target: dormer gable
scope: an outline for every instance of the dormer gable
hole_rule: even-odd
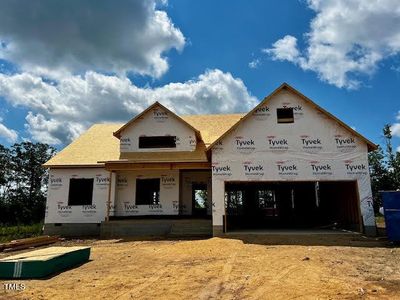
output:
[[[120,142],[120,153],[139,152],[172,152],[195,151],[198,143],[201,139],[199,131],[194,128],[180,117],[162,105],[158,102],[156,102],[141,113],[132,119],[114,133],[115,137],[119,138]]]

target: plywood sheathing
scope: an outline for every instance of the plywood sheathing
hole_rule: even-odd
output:
[[[125,154],[120,158],[119,141],[113,134],[116,130],[120,129],[124,125],[120,123],[112,124],[96,124],[91,127],[83,134],[46,163],[43,166],[48,167],[102,167],[105,161],[117,161],[123,158],[145,162],[154,161],[206,161],[205,148],[225,132],[243,116],[242,114],[230,114],[224,115],[220,115],[187,115],[181,117],[183,120],[199,130],[203,140],[198,143],[198,148],[193,152],[171,152],[165,153],[161,152]]]
[[[119,128],[124,124],[95,124],[84,133],[55,156],[43,165],[46,167],[60,166],[103,166],[97,162],[99,161],[114,160],[119,160],[119,140],[113,136],[113,132]]]
[[[201,133],[202,138],[204,142],[207,147],[220,137],[224,133],[244,116],[244,114],[211,114],[207,115],[185,115],[180,117],[194,127],[198,129]]]

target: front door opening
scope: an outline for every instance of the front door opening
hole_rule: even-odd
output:
[[[226,182],[225,187],[225,203],[227,230],[244,229],[269,228],[327,228],[334,227],[360,231],[360,216],[357,186],[356,181],[336,181],[334,182]]]
[[[197,183],[193,183],[192,186],[192,215],[197,216],[206,216],[207,214],[207,199],[208,195],[207,190],[207,184]]]

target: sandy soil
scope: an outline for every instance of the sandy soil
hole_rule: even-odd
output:
[[[12,280],[0,281],[0,298],[9,299],[296,299],[400,299],[400,248],[393,247],[385,241],[353,236],[327,236],[261,236],[218,238],[202,240],[143,240],[129,241],[107,240],[64,241],[62,245],[92,245],[91,261],[76,268],[43,280],[30,280],[18,281],[27,285],[24,291],[4,291],[3,282],[16,282]]]

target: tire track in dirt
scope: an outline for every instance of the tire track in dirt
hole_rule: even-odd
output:
[[[199,299],[204,300],[213,299],[217,299],[218,295],[220,295],[225,288],[225,285],[229,279],[230,275],[232,271],[233,267],[237,255],[237,251],[231,255],[229,257],[225,263],[222,270],[221,275],[217,280],[211,282],[207,285],[204,288],[202,292],[199,296]]]
[[[120,294],[113,299],[118,299],[122,299],[126,298],[133,299],[138,299],[138,296],[139,298],[141,292],[156,282],[167,272],[167,268],[162,268],[162,269],[152,276],[146,279],[146,281],[142,284],[138,286],[138,287],[131,290],[126,291]]]
[[[298,269],[298,265],[293,264],[283,268],[283,269],[277,272],[276,276],[273,277],[269,282],[265,280],[265,284],[273,285],[282,282],[282,280],[288,279],[289,276]],[[252,299],[265,299],[266,296],[266,292],[264,286],[255,289],[252,296]],[[283,296],[283,297],[279,299],[285,299],[286,296]],[[289,299],[294,299],[293,297]]]

